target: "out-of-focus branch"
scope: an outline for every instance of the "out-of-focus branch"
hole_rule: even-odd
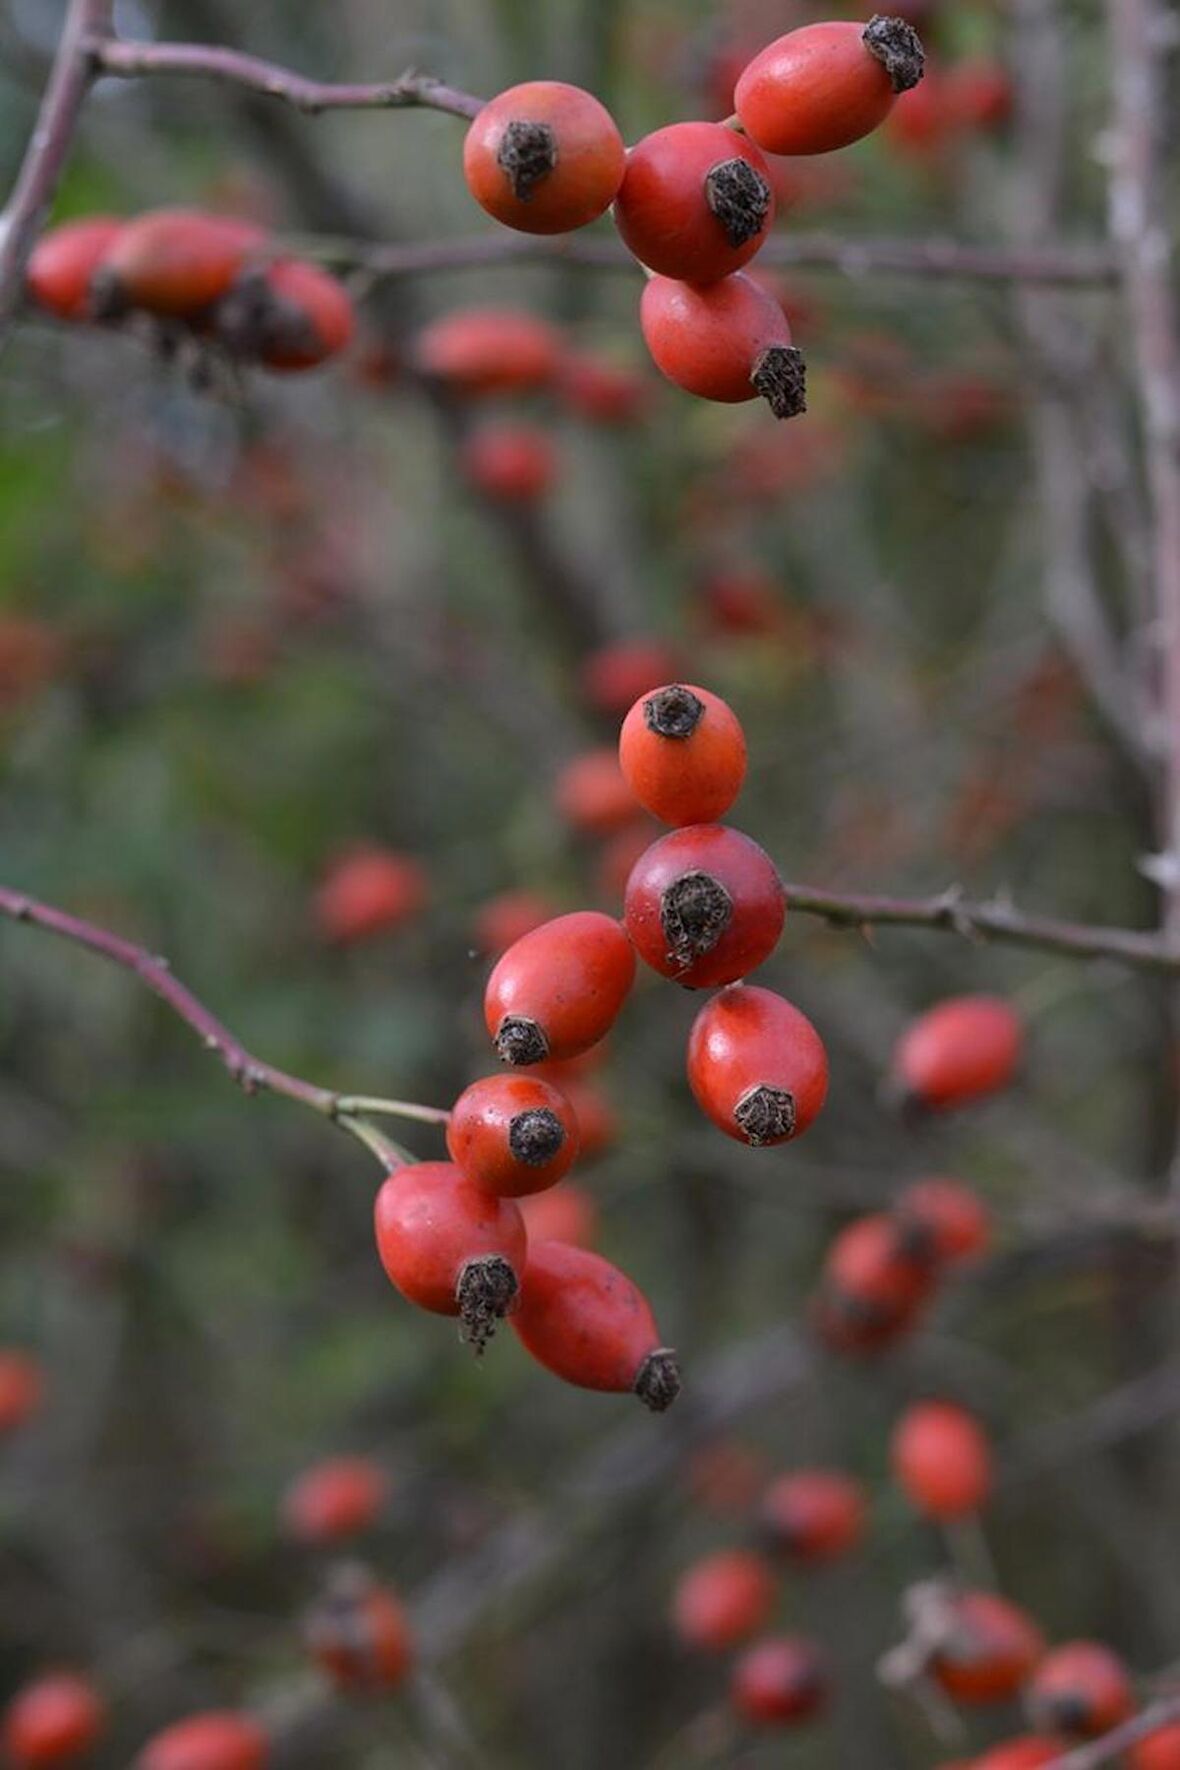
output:
[[[94,74],[91,45],[95,35],[109,28],[112,0],[71,0],[39,112],[13,191],[0,218],[0,345],[7,334],[21,296],[25,266],[44,217],[52,201],[70,149],[79,114]]]
[[[759,264],[777,267],[827,269],[857,280],[883,274],[952,280],[1041,283],[1086,289],[1113,283],[1118,275],[1114,256],[1104,245],[1055,244],[1015,248],[980,246],[942,238],[845,237],[824,233],[795,233],[771,238],[759,253]],[[533,262],[561,262],[607,271],[636,271],[636,261],[619,242],[606,237],[579,235],[544,237],[504,231],[382,247],[351,240],[301,242],[304,250],[316,252],[340,268],[359,267],[379,277],[396,277]]]
[[[1098,1770],[1101,1766],[1117,1763],[1127,1748],[1160,1729],[1180,1721],[1180,1694],[1155,1701],[1121,1725],[1093,1741],[1050,1760],[1044,1770]],[[1123,0],[1113,0],[1117,7]]]
[[[201,76],[242,86],[261,95],[275,98],[311,115],[334,109],[386,109],[429,108],[465,118],[474,118],[485,102],[471,94],[450,87],[430,76],[409,71],[392,81],[373,83],[336,83],[316,81],[258,57],[219,46],[190,43],[146,43],[115,40],[99,32],[84,45],[94,69],[106,75],[128,79],[165,76]]]
[[[1164,766],[1160,829],[1162,863],[1156,878],[1164,897],[1166,927],[1173,933],[1180,929],[1180,346],[1170,274],[1170,222],[1164,205],[1163,174],[1165,113],[1163,79],[1169,24],[1166,9],[1154,0],[1107,0],[1106,8],[1113,87],[1110,194],[1110,228],[1120,261],[1143,434],[1146,470],[1152,509],[1152,566],[1155,620],[1162,659],[1162,690],[1157,723]]]
[[[1020,913],[1002,898],[980,903],[967,900],[955,887],[926,898],[896,898],[828,892],[789,882],[785,888],[791,910],[821,917],[833,924],[862,930],[881,925],[905,926],[953,932],[970,938],[1038,948],[1082,959],[1105,959],[1171,973],[1180,973],[1180,947],[1162,935],[1073,923]]]
[[[362,1115],[379,1112],[434,1123],[445,1123],[448,1115],[443,1111],[410,1103],[347,1095],[307,1082],[253,1056],[233,1033],[171,972],[167,960],[105,929],[11,889],[0,886],[0,916],[46,930],[102,956],[137,977],[198,1035],[206,1049],[219,1059],[231,1077],[248,1096],[267,1091],[297,1101],[340,1125],[389,1165],[394,1166],[409,1158]]]

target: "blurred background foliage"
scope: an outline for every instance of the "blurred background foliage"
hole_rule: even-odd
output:
[[[667,1419],[635,1420],[633,1403],[562,1390],[505,1333],[480,1365],[389,1291],[371,1244],[372,1167],[359,1149],[286,1101],[247,1101],[132,979],[28,929],[0,928],[0,1335],[44,1358],[50,1402],[0,1464],[1,1666],[6,1687],[49,1659],[93,1666],[113,1695],[117,1726],[100,1765],[124,1764],[148,1729],[190,1706],[245,1701],[303,1676],[296,1618],[317,1570],[276,1534],[277,1498],[298,1468],[342,1448],[380,1459],[394,1495],[369,1557],[405,1594],[486,1766],[708,1763],[683,1730],[724,1691],[724,1667],[696,1664],[669,1636],[666,1595],[692,1554],[742,1537],[743,1521],[701,1498],[700,1449],[734,1437],[769,1469],[835,1460],[873,1483],[873,1530],[856,1565],[787,1582],[781,1617],[821,1638],[834,1664],[834,1718],[785,1743],[750,1744],[743,1765],[927,1766],[946,1756],[917,1712],[877,1690],[872,1663],[896,1633],[900,1589],[946,1563],[947,1546],[913,1520],[884,1477],[887,1428],[903,1400],[938,1387],[977,1407],[1009,1452],[986,1529],[1004,1586],[1057,1635],[1104,1634],[1147,1671],[1178,1653],[1174,1437],[1165,1400],[1134,1434],[1091,1442],[1084,1423],[1105,1392],[1166,1364],[1174,1318],[1166,1255],[1123,1224],[1152,1188],[1173,1136],[1175,1057],[1163,987],[1149,977],[916,932],[860,938],[794,916],[766,977],[816,1020],[834,1061],[829,1109],[803,1145],[755,1154],[725,1144],[691,1108],[682,1057],[694,1000],[642,979],[603,1071],[619,1134],[584,1177],[602,1209],[601,1245],[646,1287],[687,1368],[686,1394]],[[596,428],[541,395],[527,409],[560,451],[559,485],[538,511],[506,511],[473,495],[456,463],[455,422],[396,371],[381,382],[359,364],[208,394],[128,340],[24,324],[0,385],[0,876],[147,943],[261,1056],[324,1084],[445,1104],[487,1064],[475,916],[496,893],[525,886],[563,907],[619,905],[619,882],[553,808],[560,766],[616,729],[583,693],[586,656],[619,637],[654,636],[741,712],[753,762],[737,817],[792,877],[847,890],[1011,892],[1020,904],[1086,920],[1150,926],[1156,906],[1136,864],[1153,839],[1144,795],[1046,618],[1047,528],[1034,422],[1044,380],[1008,285],[792,270],[782,280],[811,371],[810,415],[778,431],[763,409],[704,406],[657,382],[638,341],[635,276],[542,264],[449,272],[381,284],[365,307],[402,359],[426,318],[473,301],[525,305],[645,378],[642,421]],[[436,114],[296,116],[197,81],[97,88],[56,214],[193,202],[255,213],[285,234],[418,240],[480,231],[459,175],[460,124]],[[380,78],[413,64],[483,94],[539,73],[588,84],[631,138],[676,116],[718,115],[719,58],[793,23],[791,7],[599,0],[220,5],[121,8],[125,31],[225,40],[325,78]],[[927,1171],[967,1177],[996,1210],[998,1251],[946,1298],[924,1333],[881,1362],[841,1364],[808,1344],[804,1303],[834,1228]],[[781,228],[1003,241],[1019,235],[1021,158],[1011,122],[914,149],[888,130],[845,154],[785,172]],[[1031,1050],[1020,1088],[991,1106],[915,1128],[882,1106],[878,1089],[897,1030],[938,995],[978,988],[1010,995],[1028,1016]],[[417,856],[430,880],[426,907],[392,934],[343,950],[316,926],[314,893],[335,855],[362,841]],[[1069,62],[1064,236],[1102,233],[1102,22],[1082,0],[1060,8]],[[437,1692],[337,1716],[317,1764],[462,1763]],[[1,7],[0,164],[16,168],[61,8],[19,0]],[[982,1],[938,7],[930,38],[941,62],[1015,54],[1007,11]],[[1051,297],[1115,377],[1118,311],[1106,289]],[[1113,620],[1133,621],[1113,496],[1088,539]],[[737,571],[755,576],[773,612],[752,635],[727,630],[709,586]],[[1124,467],[1132,451],[1116,383],[1109,419]],[[567,577],[589,588],[590,621],[569,618]],[[405,1141],[434,1157],[442,1139],[411,1125]]]

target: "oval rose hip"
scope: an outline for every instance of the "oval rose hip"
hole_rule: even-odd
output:
[[[531,1249],[519,1300],[510,1322],[525,1348],[541,1364],[568,1383],[593,1390],[624,1393],[633,1391],[651,1411],[664,1411],[679,1393],[680,1379],[674,1352],[662,1345],[651,1309],[641,1291],[625,1274],[595,1252],[549,1240]]]
[[[696,396],[723,403],[740,403],[762,395],[777,418],[786,419],[806,411],[804,360],[792,341],[789,323],[778,300],[741,272],[702,287],[656,275],[647,282],[641,299],[640,319],[644,340],[658,369],[672,382]]]
[[[897,1044],[892,1061],[892,1077],[904,1094],[921,1106],[943,1110],[967,1103],[1003,1088],[1012,1080],[1023,1051],[1023,1029],[1016,1011],[1003,998],[975,995],[950,998],[936,1005],[912,1023]]]
[[[922,76],[924,57],[918,35],[905,20],[876,16],[866,27],[852,21],[820,22],[791,31],[766,47],[747,65],[735,85],[734,104],[743,128],[767,153],[805,155],[834,151],[859,139],[881,124],[898,94],[917,84]]]
[[[480,1354],[515,1299],[526,1259],[527,1239],[523,1221],[514,1203],[482,1192],[451,1163],[411,1163],[388,1176],[376,1198],[374,1216],[378,1252],[389,1280],[409,1301],[430,1312],[460,1317],[464,1336]]]
[[[894,1476],[915,1509],[927,1517],[942,1520],[962,1517],[977,1511],[987,1499],[992,1485],[992,1459],[989,1441],[981,1425],[966,1409],[945,1401],[930,1401],[911,1405],[900,1417],[892,1436],[890,1452]]]
[[[95,315],[112,318],[132,307],[166,318],[194,319],[225,296],[247,263],[265,253],[267,239],[260,227],[245,220],[185,209],[162,209],[146,213],[124,224],[100,262],[92,282],[92,298]]]
[[[728,984],[746,976],[773,952],[781,933],[787,905],[774,862],[756,842],[729,827],[713,823],[685,827],[660,838],[644,852],[630,874],[625,893],[624,926],[640,957],[657,972],[692,989]]]
[[[688,1081],[701,1110],[727,1135],[753,1146],[777,1144],[804,1133],[824,1105],[828,1083],[828,1063],[823,1044],[807,1017],[782,997],[758,986],[734,985],[704,1005],[692,1027],[688,1047]]]
[[[685,1571],[676,1586],[671,1609],[673,1626],[680,1639],[690,1647],[711,1651],[724,1651],[749,1637],[765,1625],[773,1609],[776,1587],[773,1573],[764,1559],[754,1551],[738,1549],[707,1555]]]
[[[43,309],[67,320],[80,321],[91,317],[90,285],[93,274],[114,243],[125,224],[121,219],[104,216],[92,216],[60,225],[46,233],[33,249],[26,271],[26,288],[31,299]]]
[[[5,1710],[1,1730],[5,1763],[15,1770],[38,1770],[42,1766],[67,1766],[87,1757],[106,1727],[106,1707],[91,1681],[73,1672],[47,1672],[19,1690]]]
[[[620,923],[600,912],[582,911],[555,918],[521,938],[501,956],[490,976],[485,993],[485,1020],[501,1059],[516,1066],[577,1056],[598,1042],[611,1027],[634,981],[635,954]]]

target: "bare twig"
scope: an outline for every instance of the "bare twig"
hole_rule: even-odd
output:
[[[858,929],[887,925],[949,930],[971,938],[1042,949],[1081,959],[1106,959],[1168,973],[1180,973],[1180,947],[1162,935],[1069,922],[1019,913],[1011,904],[999,898],[984,902],[969,902],[955,888],[924,898],[895,898],[819,891],[809,886],[789,883],[785,888],[791,910],[821,917],[833,924]]]
[[[1110,225],[1122,269],[1153,519],[1152,564],[1156,626],[1162,654],[1162,688],[1158,722],[1164,766],[1160,830],[1163,862],[1156,878],[1164,897],[1166,927],[1174,934],[1180,931],[1180,347],[1170,275],[1170,228],[1163,187],[1164,125],[1163,53],[1167,45],[1165,8],[1153,0],[1106,0],[1114,105],[1111,148]]]
[[[1180,1695],[1172,1695],[1151,1704],[1123,1724],[1095,1740],[1049,1761],[1044,1770],[1099,1770],[1100,1766],[1116,1763],[1127,1748],[1160,1729],[1180,1721]],[[1115,0],[1115,4],[1121,4],[1123,0]]]
[[[1103,245],[1056,244],[1011,248],[973,245],[942,238],[845,237],[823,233],[794,233],[769,240],[760,253],[759,263],[778,267],[827,269],[857,280],[883,274],[954,280],[1035,283],[1086,288],[1112,283],[1118,274],[1113,254]],[[376,248],[357,241],[304,242],[304,247],[343,268],[360,267],[379,277],[397,277],[528,262],[561,262],[609,271],[636,271],[636,261],[619,242],[606,237],[564,236],[540,237],[504,231]]]
[[[433,77],[410,70],[391,81],[372,83],[332,83],[313,80],[258,57],[219,46],[190,43],[146,43],[114,40],[100,32],[93,35],[86,46],[94,69],[110,76],[128,79],[165,76],[200,76],[242,86],[311,114],[337,109],[381,109],[428,108],[471,119],[483,108],[483,99],[452,88]]]
[[[43,220],[52,201],[69,152],[78,116],[94,73],[89,49],[95,35],[109,28],[112,0],[71,0],[36,123],[14,187],[0,220],[0,344],[7,333],[21,296],[25,266]]]
[[[188,988],[172,975],[167,960],[105,929],[11,889],[0,886],[0,916],[42,928],[102,956],[136,976],[198,1035],[206,1049],[219,1059],[234,1082],[248,1095],[269,1092],[297,1101],[343,1127],[390,1167],[411,1159],[363,1115],[379,1111],[430,1122],[445,1122],[446,1113],[397,1101],[343,1095],[294,1076],[253,1056],[242,1043]]]

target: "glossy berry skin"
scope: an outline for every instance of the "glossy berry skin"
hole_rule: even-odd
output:
[[[554,784],[554,802],[559,815],[574,830],[582,834],[600,837],[610,835],[634,823],[639,813],[629,785],[621,772],[617,752],[612,746],[588,751],[574,757],[561,770]]]
[[[758,1515],[761,1534],[768,1545],[798,1561],[811,1564],[835,1560],[857,1547],[864,1534],[867,1508],[864,1492],[856,1480],[839,1470],[804,1469],[780,1477],[770,1484],[763,1496]]]
[[[0,1434],[11,1431],[21,1426],[40,1409],[44,1396],[44,1376],[40,1361],[30,1353],[18,1348],[0,1349]]]
[[[374,847],[358,847],[337,858],[325,876],[314,900],[314,916],[324,939],[341,944],[351,944],[392,932],[415,917],[425,904],[429,890],[422,864],[413,857]]]
[[[930,1672],[945,1692],[961,1704],[974,1705],[1008,1700],[1023,1686],[1045,1653],[1045,1642],[1040,1630],[1024,1610],[996,1593],[970,1590],[955,1595],[947,1632],[930,1663]]]
[[[799,1637],[779,1636],[764,1639],[744,1651],[733,1667],[730,1690],[732,1704],[743,1721],[758,1727],[789,1726],[809,1719],[826,1704],[826,1677],[819,1655],[811,1643]]]
[[[690,1087],[700,1109],[728,1136],[752,1146],[774,1145],[803,1134],[821,1111],[827,1093],[828,1067],[823,1043],[807,1018],[782,997],[757,986],[735,985],[708,1001],[695,1019],[688,1042],[687,1070]]]
[[[719,122],[686,122],[663,127],[642,138],[628,153],[626,172],[615,203],[614,218],[624,243],[640,262],[658,274],[696,284],[710,284],[740,269],[760,250],[774,217],[774,200],[769,168],[759,147]]]
[[[106,1706],[88,1679],[68,1672],[47,1673],[19,1690],[5,1711],[1,1731],[5,1764],[16,1770],[36,1770],[42,1766],[72,1765],[85,1757],[100,1738],[106,1726]]]
[[[619,741],[619,763],[629,788],[641,805],[666,824],[681,826],[711,823],[724,814],[739,794],[747,767],[747,747],[742,725],[725,701],[701,687],[667,683],[638,699],[624,718]]]
[[[987,1209],[977,1195],[964,1183],[948,1178],[931,1177],[914,1182],[904,1188],[894,1201],[892,1215],[905,1236],[913,1238],[916,1246],[926,1245],[935,1259],[945,1265],[956,1265],[980,1256],[987,1251],[991,1237],[991,1223]]]
[[[526,1226],[531,1254],[541,1242],[562,1242],[578,1248],[592,1249],[598,1238],[599,1216],[597,1203],[585,1188],[572,1182],[565,1182],[542,1193],[529,1195],[520,1200],[519,1207]]]
[[[1152,1732],[1131,1747],[1127,1761],[1129,1770],[1180,1770],[1180,1722],[1174,1722]]]
[[[226,295],[249,261],[265,256],[266,240],[262,229],[247,221],[183,209],[160,209],[138,217],[124,224],[95,273],[93,292],[95,308],[100,315],[135,308],[161,317],[191,320],[202,316]]]
[[[361,1569],[344,1569],[306,1616],[304,1630],[308,1649],[319,1666],[340,1689],[349,1692],[388,1690],[403,1682],[413,1662],[413,1642],[408,1618],[399,1600]]]
[[[207,1712],[188,1717],[162,1730],[148,1742],[135,1762],[135,1770],[265,1770],[270,1754],[267,1737],[260,1724],[247,1715],[228,1710]]]
[[[274,371],[291,372],[312,369],[343,350],[351,341],[356,324],[352,300],[342,284],[316,264],[287,257],[240,281],[219,309],[217,327],[231,346],[240,341],[241,353]],[[235,315],[240,329],[240,339],[235,337]]]
[[[806,25],[785,35],[764,48],[742,71],[734,91],[734,107],[744,130],[765,152],[786,155],[807,155],[830,152],[846,146],[870,133],[885,119],[903,85],[896,85],[885,65],[866,44],[864,26],[855,22],[834,21]],[[911,86],[922,73],[919,48],[916,77],[907,81]]]
[[[492,501],[513,506],[533,504],[543,498],[555,485],[558,473],[558,460],[552,441],[545,431],[524,422],[486,423],[465,440],[460,451],[461,465],[471,485]]]
[[[1136,1704],[1131,1680],[1121,1658],[1102,1643],[1084,1640],[1069,1642],[1050,1650],[1037,1668],[1026,1693],[1026,1704],[1032,1724],[1040,1731],[1078,1738],[1099,1737],[1130,1716]]]
[[[532,390],[548,385],[556,376],[561,358],[561,341],[554,327],[537,316],[522,310],[480,307],[456,310],[434,321],[417,336],[414,359],[420,372],[447,387],[450,391],[471,399]]]
[[[564,1177],[579,1154],[580,1140],[577,1119],[568,1099],[553,1085],[528,1075],[499,1074],[476,1081],[461,1094],[452,1109],[446,1135],[448,1152],[466,1177],[484,1191],[502,1197],[515,1198],[545,1190]]]
[[[895,1478],[914,1508],[927,1518],[943,1521],[964,1517],[978,1511],[988,1498],[993,1482],[993,1461],[988,1437],[974,1416],[963,1408],[945,1401],[927,1401],[907,1407],[895,1427],[891,1442],[891,1462]]]
[[[290,1484],[282,1500],[282,1521],[287,1534],[303,1543],[318,1545],[339,1543],[366,1532],[378,1522],[388,1498],[388,1480],[382,1468],[368,1458],[343,1456],[326,1459],[307,1468]]]
[[[463,168],[469,191],[478,203],[498,221],[517,230],[542,235],[563,233],[582,227],[605,212],[615,198],[625,171],[625,147],[613,118],[593,95],[579,88],[555,81],[533,81],[509,88],[487,103],[472,122],[464,143]]]
[[[491,973],[485,992],[485,1021],[502,1060],[517,1065],[575,1057],[597,1043],[610,1030],[634,982],[636,956],[619,922],[599,912],[581,911],[558,917],[523,937],[504,953]]]
[[[478,1188],[453,1163],[415,1163],[399,1169],[383,1182],[375,1203],[375,1230],[379,1255],[390,1282],[411,1302],[433,1313],[461,1317],[467,1338],[480,1350],[516,1296],[526,1259],[527,1241],[523,1220],[511,1199],[494,1197]]]
[[[764,1627],[773,1609],[777,1588],[773,1573],[764,1559],[750,1550],[735,1549],[706,1556],[688,1569],[678,1582],[673,1597],[671,1614],[674,1631],[685,1645],[699,1650],[722,1652],[742,1642]]]
[[[975,1761],[974,1770],[1037,1770],[1041,1767],[1060,1760],[1064,1750],[1061,1742],[1032,1735],[1025,1735],[1000,1744],[990,1749]]]
[[[104,216],[91,216],[53,228],[38,241],[29,259],[26,274],[26,290],[36,305],[62,319],[77,322],[91,318],[90,293],[91,278],[125,224],[121,219]]]
[[[687,826],[660,838],[643,853],[630,874],[624,897],[624,926],[639,956],[659,974],[691,989],[719,986],[741,980],[772,954],[781,934],[787,907],[782,885],[772,860],[758,844],[734,829],[716,823]]]
[[[763,395],[777,417],[788,418],[805,410],[802,357],[792,344],[790,327],[780,303],[748,277],[740,272],[703,287],[657,275],[647,281],[640,303],[640,328],[653,361],[668,381],[699,397],[722,403],[741,403]]]
[[[892,1073],[898,1085],[917,1103],[931,1109],[946,1109],[966,1104],[1004,1088],[1014,1076],[1022,1054],[1023,1028],[1015,1010],[1001,998],[978,995],[952,998],[938,1004],[912,1023],[895,1047]]]
[[[679,1375],[674,1355],[662,1344],[651,1309],[641,1291],[626,1275],[596,1253],[551,1240],[531,1249],[517,1308],[510,1323],[528,1352],[541,1364],[568,1383],[591,1390],[636,1394],[653,1411],[664,1411],[679,1392]]]

